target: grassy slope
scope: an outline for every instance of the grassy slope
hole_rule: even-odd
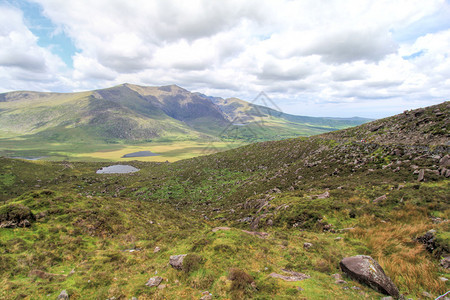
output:
[[[0,229],[0,237],[2,298],[12,299],[19,295],[50,295],[54,297],[64,288],[75,298],[139,297],[143,299],[200,298],[202,291],[208,290],[217,298],[299,299],[378,299],[380,294],[347,278],[345,285],[335,284],[331,274],[339,272],[338,263],[344,256],[367,253],[377,259],[402,292],[409,297],[417,298],[424,290],[436,296],[446,291],[446,286],[438,277],[450,277],[448,272],[438,266],[438,258],[428,253],[412,239],[432,228],[437,230],[439,243],[448,248],[449,221],[434,225],[432,217],[449,218],[448,193],[450,189],[448,179],[434,173],[440,157],[449,152],[448,147],[411,147],[407,145],[386,145],[339,141],[330,134],[325,139],[318,137],[259,143],[229,151],[169,164],[131,162],[140,172],[129,175],[99,175],[94,172],[105,163],[30,162],[6,159],[0,161],[0,188],[3,201],[26,204],[35,214],[46,213],[28,229]],[[189,272],[177,271],[167,266],[169,255],[193,252],[204,260]],[[227,279],[232,267],[240,268],[254,278],[257,287],[233,288],[233,282]],[[271,272],[282,273],[282,267],[309,274],[311,278],[298,283],[288,283],[268,277]],[[156,272],[165,279],[166,289],[147,288],[143,285]],[[76,272],[69,277],[54,276],[50,279],[40,279],[29,272],[36,269],[55,274],[68,274],[72,268]],[[427,170],[425,182],[418,183],[412,169],[413,164]],[[240,229],[267,231],[269,236],[263,239],[244,233]],[[212,227],[230,225],[232,230],[212,232]],[[318,199],[314,196],[327,191],[331,194],[329,198]],[[132,253],[120,251],[134,247],[143,249]],[[309,251],[303,248],[304,241],[314,245]],[[442,134],[436,133],[429,140],[439,141]],[[158,245],[162,250],[155,254],[152,249]],[[386,195],[386,199],[374,202],[380,195]],[[353,230],[339,231],[350,226]],[[330,226],[334,231],[323,231]],[[299,285],[305,290],[297,291]]]

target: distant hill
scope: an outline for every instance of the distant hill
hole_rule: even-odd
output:
[[[0,94],[0,136],[24,136],[35,139],[48,139],[63,142],[81,138],[104,141],[121,140],[176,139],[212,139],[221,135],[234,120],[239,120],[242,131],[242,125],[251,125],[265,120],[265,130],[258,131],[258,140],[268,140],[301,135],[305,136],[358,125],[368,121],[368,119],[342,119],[303,117],[285,114],[263,106],[254,105],[236,98],[226,99],[210,97],[197,93],[192,93],[175,85],[156,87],[147,87],[128,84],[123,84],[110,88],[77,93],[48,93],[21,91]],[[245,139],[245,134],[237,136]]]

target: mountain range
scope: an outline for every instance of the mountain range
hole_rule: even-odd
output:
[[[82,139],[99,142],[165,140],[213,140],[227,137],[227,131],[240,131],[238,137],[246,141],[271,140],[302,135],[307,136],[361,124],[370,120],[359,118],[320,118],[296,116],[283,113],[267,107],[250,103],[236,98],[223,99],[190,92],[175,85],[156,87],[147,87],[129,84],[123,84],[111,88],[75,93],[50,93],[19,91],[0,94],[0,137],[21,137],[27,139],[60,142],[69,142],[75,139]],[[257,129],[259,134],[251,133]],[[264,130],[258,130],[264,124]]]

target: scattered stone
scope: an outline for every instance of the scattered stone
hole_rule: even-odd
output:
[[[338,241],[339,241],[343,239],[342,237],[337,237],[333,240]]]
[[[382,300],[393,300],[393,297],[389,296],[388,297],[384,297],[380,299]]]
[[[299,291],[303,291],[304,289],[300,286],[298,286],[297,289]]]
[[[305,242],[303,245],[304,249],[309,249],[314,246],[312,245],[314,244],[307,242]]]
[[[344,258],[340,263],[340,269],[352,278],[360,282],[368,285],[379,292],[390,295],[397,298],[399,297],[399,293],[398,289],[392,281],[384,272],[379,263],[369,256],[361,255],[356,256]]]
[[[447,278],[443,277],[439,277],[439,280],[443,282],[447,282],[449,280]]]
[[[322,199],[329,198],[330,196],[330,195],[329,191],[325,191],[324,193],[314,196],[318,199]]]
[[[154,249],[153,253],[157,253],[161,250],[160,247],[156,246]]]
[[[178,270],[182,270],[183,265],[183,261],[187,254],[182,254],[180,255],[174,255],[170,256],[170,259],[169,264],[174,268]]]
[[[356,286],[355,286],[350,287],[354,290],[361,290],[361,288]]]
[[[282,271],[288,274],[289,274],[289,276],[281,275],[282,274],[272,273],[268,275],[273,278],[277,278],[281,279],[285,281],[291,281],[289,282],[295,281],[299,281],[310,278],[310,276],[305,274],[288,270],[284,269],[282,269]]]
[[[145,285],[149,287],[152,287],[159,286],[163,279],[162,277],[158,276],[154,277],[153,277],[149,279]]]
[[[69,296],[66,290],[62,290],[58,297],[57,296],[57,300],[68,300],[69,298]]]
[[[248,234],[253,235],[260,238],[264,239],[268,237],[269,235],[268,233],[264,232],[257,232],[253,231],[241,230],[243,232]]]
[[[425,291],[423,293],[422,291],[422,296],[424,296],[424,297],[433,299],[434,297],[429,293]]]
[[[343,280],[342,279],[342,275],[338,273],[333,274],[331,275],[334,279],[335,277],[335,283],[338,284],[346,284],[347,282]]]
[[[387,194],[383,195],[373,200],[374,203],[377,203],[387,199],[387,195],[385,195]]]
[[[445,269],[450,269],[450,256],[448,256],[440,260],[440,265]]]
[[[157,287],[157,288],[161,290],[162,289],[166,288],[168,286],[166,284],[162,284]]]
[[[420,182],[424,181],[424,176],[425,170],[423,169],[422,168],[419,172],[417,181]]]

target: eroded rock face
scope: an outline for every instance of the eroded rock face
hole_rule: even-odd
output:
[[[174,268],[178,270],[182,270],[183,266],[183,261],[187,254],[182,254],[180,255],[174,255],[170,256],[170,259],[169,264]]]
[[[356,256],[344,258],[340,263],[341,270],[354,279],[371,287],[379,292],[390,295],[396,298],[400,297],[398,289],[392,281],[384,272],[379,263],[369,256],[361,255]]]

